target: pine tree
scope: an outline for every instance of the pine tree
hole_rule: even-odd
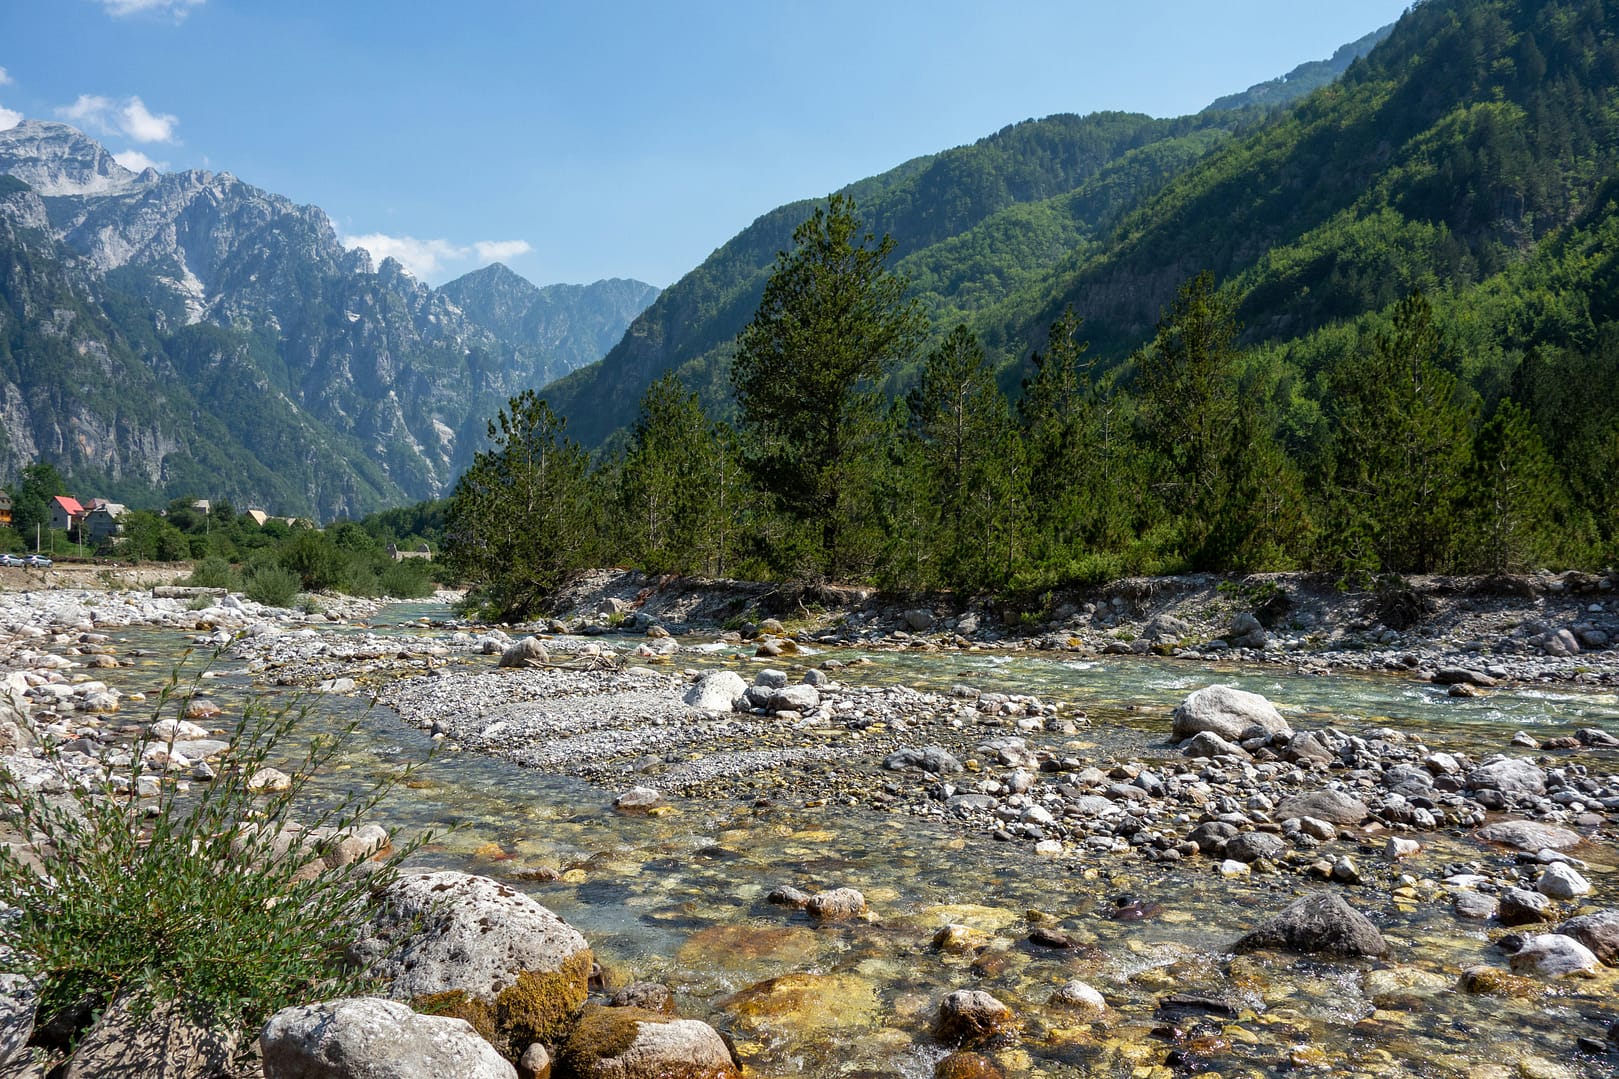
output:
[[[923,477],[918,489],[928,510],[929,535],[937,553],[938,583],[971,590],[1000,580],[995,554],[997,520],[1007,513],[1004,477],[1000,466],[1003,435],[1010,426],[1009,408],[995,381],[976,336],[962,323],[926,358],[919,383],[910,396],[910,427]]]
[[[723,528],[717,516],[723,510],[722,473],[715,430],[704,413],[696,394],[686,390],[671,371],[647,388],[618,479],[616,492],[621,522],[619,534],[635,564],[652,573],[697,573],[709,568],[714,532]]]
[[[511,399],[487,428],[491,448],[479,453],[457,483],[446,511],[446,559],[470,588],[469,601],[502,620],[517,620],[532,614],[545,597],[561,585],[568,573],[590,564],[598,553],[599,494],[593,488],[584,450],[564,435],[565,421],[530,389]]]
[[[889,236],[878,240],[863,229],[851,200],[836,194],[795,230],[793,252],[780,252],[755,316],[739,335],[731,375],[748,465],[761,490],[771,498],[775,509],[793,523],[809,571],[832,576],[852,569],[868,554],[871,499],[887,418],[880,382],[901,361],[913,355],[925,334],[925,321],[916,302],[905,298],[906,281],[885,267],[896,245]]]
[[[1460,522],[1459,503],[1463,476],[1471,457],[1470,408],[1462,403],[1456,377],[1441,365],[1444,347],[1426,298],[1418,291],[1396,305],[1390,330],[1377,335],[1369,349],[1341,367],[1332,380],[1337,430],[1332,537],[1339,547],[1331,559],[1345,568],[1391,572],[1432,572],[1449,565]]]
[[[1560,473],[1525,410],[1506,397],[1476,435],[1469,487],[1473,503],[1477,541],[1471,560],[1476,568],[1496,574],[1534,569],[1559,552],[1559,530],[1569,505]]]

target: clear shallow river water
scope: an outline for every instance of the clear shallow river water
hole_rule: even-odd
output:
[[[1013,1007],[1025,1023],[1019,1044],[993,1055],[1006,1074],[1030,1076],[1313,1073],[1441,1076],[1614,1075],[1614,1060],[1577,1054],[1577,1037],[1597,1036],[1619,1015],[1614,977],[1553,988],[1531,999],[1469,996],[1453,990],[1460,969],[1483,962],[1505,968],[1484,927],[1456,919],[1442,894],[1426,902],[1396,902],[1385,890],[1347,889],[1343,894],[1380,924],[1394,949],[1388,962],[1328,964],[1279,956],[1230,957],[1229,943],[1306,888],[1298,877],[1279,874],[1227,882],[1200,858],[1171,869],[1107,856],[1052,860],[932,821],[848,807],[681,801],[664,817],[623,816],[612,811],[610,791],[469,753],[441,753],[383,807],[384,823],[397,830],[457,828],[422,853],[426,863],[507,879],[581,929],[615,982],[658,980],[676,989],[683,1014],[709,1019],[732,1034],[751,1076],[928,1076],[945,1051],[928,1036],[940,997],[957,988],[985,988]],[[1082,737],[1127,753],[1162,741],[1167,709],[1194,688],[1219,680],[1266,694],[1299,726],[1392,726],[1478,755],[1503,747],[1514,730],[1558,731],[1619,722],[1614,695],[1532,687],[1466,701],[1411,681],[1369,676],[1305,677],[1272,670],[1244,671],[1133,657],[1101,662],[972,653],[872,653],[873,664],[840,672],[843,681],[943,689],[957,682],[1057,699],[1087,710],[1093,724]],[[349,698],[321,698],[318,714],[333,725],[358,717],[361,731],[328,780],[338,786],[397,771],[428,754],[432,740],[387,711]],[[787,883],[808,891],[844,885],[863,890],[876,918],[868,923],[821,926],[764,900],[770,889]],[[184,635],[132,628],[119,636],[119,650],[148,650],[135,667],[100,673],[125,690],[155,690],[188,641]],[[1169,1031],[1154,1004],[1167,992],[1202,992],[1237,1004],[1237,1020],[1184,1018]],[[1453,862],[1511,860],[1463,838],[1425,837],[1417,877]],[[1071,977],[1100,988],[1112,1010],[1093,1021],[1045,1003]],[[1614,906],[1619,852],[1587,844],[1598,905]],[[225,703],[264,689],[227,661],[203,683]],[[980,931],[976,954],[942,954],[929,945],[935,929],[949,921]],[[434,636],[412,620],[443,609],[403,604],[384,611],[372,631]],[[1158,916],[1133,923],[1104,917],[1114,896],[1127,893],[1162,904]],[[1049,952],[1026,942],[1033,917],[1085,942],[1073,952]],[[727,653],[677,658],[681,666],[736,665]],[[1187,1053],[1187,1069],[1164,1066],[1172,1047]]]

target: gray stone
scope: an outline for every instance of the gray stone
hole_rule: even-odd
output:
[[[1477,833],[1480,838],[1490,842],[1503,844],[1523,851],[1538,851],[1542,849],[1562,850],[1577,845],[1582,837],[1577,833],[1559,826],[1524,820],[1503,820],[1490,823],[1479,829]]]
[[[1566,900],[1589,894],[1591,890],[1590,883],[1572,867],[1565,863],[1557,862],[1546,867],[1536,885],[1537,891],[1553,899]]]
[[[1591,950],[1602,963],[1609,966],[1619,966],[1619,910],[1603,910],[1591,914],[1583,915],[1567,920],[1557,927],[1557,933],[1572,937]]]
[[[663,803],[663,794],[655,788],[644,786],[635,786],[616,796],[613,804],[615,809],[628,813],[643,813]]]
[[[1246,832],[1237,835],[1227,840],[1223,853],[1225,857],[1247,864],[1263,858],[1275,860],[1286,850],[1286,843],[1279,835],[1263,832]]]
[[[498,662],[498,668],[536,668],[546,666],[549,662],[548,652],[543,644],[537,637],[528,636],[510,645],[502,654]]]
[[[1596,955],[1573,937],[1551,933],[1529,937],[1510,958],[1510,967],[1514,973],[1526,973],[1551,978],[1594,973],[1600,965]]]
[[[259,1037],[265,1079],[438,1079],[452,1075],[461,1079],[517,1079],[517,1071],[463,1019],[419,1014],[401,1002],[380,998],[350,998],[284,1009],[272,1016]]]
[[[566,970],[577,975],[578,1004],[583,1002],[589,970],[586,939],[555,914],[520,892],[488,878],[450,871],[404,873],[377,895],[373,915],[354,948],[355,957],[375,975],[388,983],[394,1000],[411,1000],[424,995],[460,990],[473,997],[490,1003],[525,972],[554,973]]]
[[[767,668],[759,671],[756,675],[754,685],[772,690],[786,687],[788,683],[788,675],[783,671],[772,668]]]
[[[1222,756],[1232,756],[1248,759],[1251,755],[1239,745],[1230,742],[1211,730],[1206,730],[1198,733],[1183,744],[1182,751],[1184,756],[1192,758],[1210,758]]]
[[[867,903],[862,893],[855,889],[846,887],[819,892],[810,897],[804,909],[817,920],[828,921],[849,920],[863,915],[867,909]]]
[[[907,625],[914,631],[924,631],[930,629],[934,622],[934,617],[931,611],[924,609],[913,609],[905,612],[903,617]]]
[[[1519,758],[1498,757],[1487,762],[1467,774],[1466,785],[1473,790],[1495,790],[1506,796],[1542,797],[1546,790],[1544,772],[1530,760]]]
[[[1471,920],[1486,921],[1495,916],[1499,908],[1499,903],[1494,897],[1469,889],[1464,889],[1456,893],[1453,902],[1453,908],[1459,917]]]
[[[1376,927],[1364,916],[1331,891],[1320,891],[1297,900],[1272,919],[1238,940],[1233,947],[1238,953],[1262,949],[1282,950],[1300,953],[1350,957],[1361,956],[1379,957],[1388,953],[1388,945]]]
[[[1195,691],[1187,696],[1173,711],[1171,740],[1177,742],[1190,738],[1203,731],[1212,731],[1228,741],[1240,741],[1250,736],[1250,731],[1261,731],[1268,735],[1282,734],[1291,735],[1291,728],[1272,704],[1261,695],[1218,684]]]
[[[714,713],[730,712],[746,691],[748,685],[741,676],[729,670],[708,672],[688,689],[683,698],[684,703],[697,710]]]
[[[1366,820],[1371,813],[1364,802],[1342,791],[1331,788],[1322,789],[1304,793],[1284,799],[1277,807],[1276,816],[1284,819],[1288,817],[1311,817],[1341,825],[1357,825]]]
[[[1468,668],[1454,667],[1440,668],[1433,676],[1433,683],[1445,685],[1469,685],[1486,688],[1496,686],[1496,679],[1481,671]]]
[[[1550,900],[1546,895],[1519,888],[1508,888],[1500,898],[1498,917],[1501,923],[1510,926],[1533,924],[1549,920]]]
[[[1088,983],[1077,979],[1071,980],[1060,987],[1052,994],[1049,1004],[1084,1011],[1099,1013],[1107,1011],[1107,1004],[1103,995]]]
[[[820,696],[815,687],[803,683],[774,690],[766,707],[771,711],[778,712],[788,711],[802,713],[813,711],[819,706]]]

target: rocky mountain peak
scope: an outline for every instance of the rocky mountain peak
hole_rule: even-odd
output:
[[[26,120],[5,131],[0,131],[0,170],[24,180],[42,196],[108,195],[131,191],[158,178],[156,171],[149,169],[138,175],[120,165],[106,149],[93,139],[68,125],[46,121]]]

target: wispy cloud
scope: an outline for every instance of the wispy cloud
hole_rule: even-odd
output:
[[[10,85],[14,80],[4,67],[0,67],[0,86]]]
[[[23,120],[23,115],[19,112],[0,106],[0,131],[8,130],[18,125]]]
[[[414,237],[375,233],[340,238],[347,248],[364,248],[378,261],[394,257],[413,275],[424,280],[438,277],[452,265],[474,261],[480,264],[511,258],[532,251],[531,245],[525,240],[478,241],[468,245],[457,245],[445,239],[420,240]]]
[[[169,163],[165,161],[157,161],[138,150],[132,149],[127,149],[112,155],[115,161],[126,169],[138,173],[149,167],[165,172],[169,167]]]
[[[184,19],[192,8],[201,6],[206,0],[99,0],[107,13],[116,17],[122,17],[140,14],[170,14],[178,21]]]
[[[81,95],[73,105],[56,108],[57,115],[93,132],[104,135],[121,134],[137,142],[150,143],[167,143],[175,141],[174,133],[179,121],[175,115],[151,112],[137,95],[118,102],[100,95]]]
[[[525,240],[508,240],[506,241],[478,241],[472,245],[480,261],[489,262],[505,260],[530,252],[533,247]]]

